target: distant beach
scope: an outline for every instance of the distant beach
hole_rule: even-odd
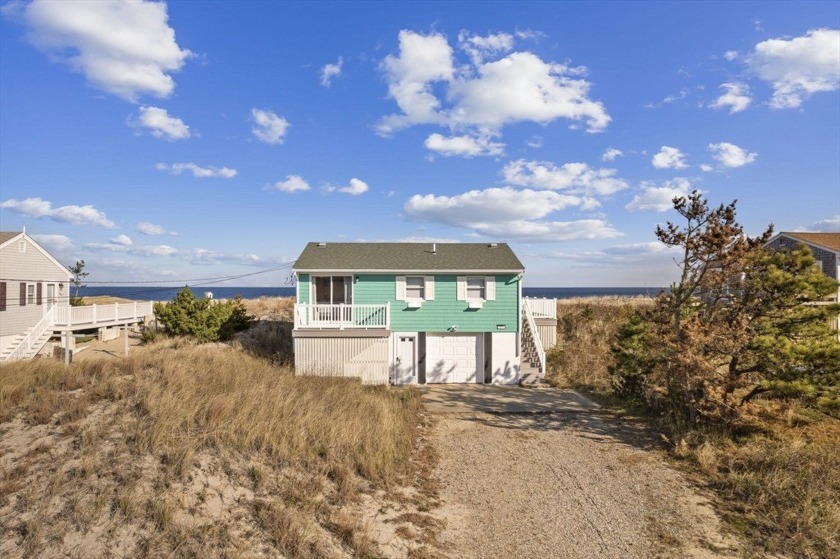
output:
[[[531,288],[523,287],[523,295],[527,297],[537,297],[565,299],[588,297],[622,297],[655,296],[664,288],[656,287],[537,287]],[[81,289],[79,295],[88,297],[101,296],[109,296],[135,300],[167,301],[172,299],[182,287],[142,286],[88,286]],[[206,292],[212,293],[214,298],[221,299],[233,298],[239,296],[245,299],[257,299],[261,297],[294,297],[295,287],[257,287],[195,286],[190,288],[196,296],[201,297]]]

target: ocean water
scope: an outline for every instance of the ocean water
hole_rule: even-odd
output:
[[[608,288],[590,287],[523,287],[523,295],[527,297],[552,298],[562,299],[603,296],[631,297],[642,296],[654,297],[664,288],[654,287],[612,287]],[[81,296],[95,296],[106,295],[136,300],[168,301],[175,296],[182,287],[140,286],[88,286],[80,290]],[[295,295],[295,287],[259,287],[195,286],[190,288],[196,296],[201,297],[206,292],[211,292],[216,299],[225,299],[240,296],[245,299],[254,299],[262,297],[291,297]]]

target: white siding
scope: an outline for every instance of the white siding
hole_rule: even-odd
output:
[[[520,358],[517,354],[518,333],[492,333],[491,350],[491,356],[492,384],[517,384],[520,379]]]
[[[295,369],[297,374],[319,376],[351,377],[360,378],[364,384],[387,384],[389,380],[389,337],[331,338],[309,338],[299,337],[294,339]]]
[[[0,311],[0,337],[6,339],[7,336],[20,334],[36,324],[43,316],[46,308],[46,283],[56,283],[56,297],[59,304],[67,305],[69,293],[69,272],[64,272],[59,268],[27,239],[23,238],[26,247],[24,252],[19,251],[21,239],[17,239],[0,249],[0,281],[6,282],[6,311]],[[42,305],[30,304],[20,306],[20,283],[42,284]],[[63,291],[58,289],[58,283],[64,283]]]

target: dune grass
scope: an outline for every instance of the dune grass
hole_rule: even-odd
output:
[[[799,408],[795,403],[758,399],[744,408],[740,421],[732,425],[702,426],[673,423],[668,417],[646,414],[644,410],[613,395],[608,367],[611,360],[610,347],[618,328],[635,310],[651,303],[645,299],[592,298],[558,301],[558,346],[549,353],[549,381],[556,386],[581,388],[615,411],[635,413],[669,439],[671,453],[701,484],[713,488],[717,495],[716,508],[732,531],[742,536],[751,548],[751,553],[760,556],[770,554],[811,559],[840,556],[840,421],[818,412]]]
[[[173,338],[136,350],[128,358],[74,363],[67,368],[52,360],[33,360],[0,366],[0,434],[53,433],[23,449],[13,463],[0,464],[0,533],[0,557],[7,550],[24,550],[24,555],[65,555],[74,546],[94,554],[169,556],[237,556],[259,554],[299,557],[344,556],[378,556],[364,524],[345,510],[364,493],[390,489],[411,478],[419,466],[413,456],[422,407],[417,391],[364,386],[353,380],[294,376],[289,366],[279,366],[241,350],[214,344],[203,346]],[[123,538],[91,539],[102,524]]]

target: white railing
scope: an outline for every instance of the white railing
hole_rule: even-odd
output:
[[[523,305],[528,305],[532,313],[535,318],[545,318],[556,319],[557,315],[557,300],[553,298],[549,299],[545,298],[533,298],[523,297]]]
[[[529,302],[527,301],[522,305],[523,312],[528,324],[532,336],[532,340],[539,360],[539,372],[544,375],[546,370],[546,355],[543,346]]]
[[[153,314],[153,303],[149,302],[117,303],[110,305],[70,306],[55,307],[54,325],[58,327],[88,325],[95,327],[100,324],[129,321],[138,321]]]
[[[295,328],[336,329],[351,329],[390,328],[390,305],[386,304],[367,305],[347,304],[295,304]]]
[[[35,344],[43,335],[52,324],[54,319],[55,308],[48,311],[39,322],[28,331],[23,339],[19,342],[17,346],[5,359],[6,363],[22,359],[28,354]]]

